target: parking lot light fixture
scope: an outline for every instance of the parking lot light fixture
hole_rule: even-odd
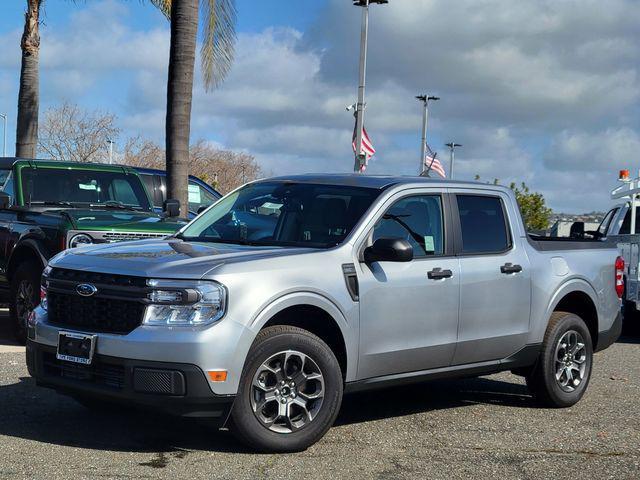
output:
[[[421,156],[418,173],[420,176],[424,171],[426,154],[427,140],[428,111],[428,106],[429,102],[434,101],[440,100],[440,97],[425,94],[425,95],[416,96],[416,98],[423,103],[423,123],[422,127],[421,148]]]
[[[455,155],[455,149],[464,145],[453,142],[451,142],[446,144],[447,148],[448,146],[450,150],[450,159],[449,178],[453,180],[453,171]]]
[[[366,80],[366,71],[368,40],[369,8],[370,4],[387,4],[389,0],[353,0],[353,6],[363,7],[362,18],[361,43],[360,50],[359,73],[359,78],[358,99],[356,107],[356,137],[355,141],[356,148],[354,170],[356,172],[362,172],[361,167],[366,163],[366,155],[362,151],[362,143],[364,119],[365,96]]]

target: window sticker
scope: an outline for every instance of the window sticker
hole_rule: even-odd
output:
[[[192,203],[199,204],[201,203],[201,194],[200,187],[197,185],[188,185],[188,203]]]
[[[428,252],[434,252],[435,250],[434,237],[432,236],[424,236],[425,251]]]

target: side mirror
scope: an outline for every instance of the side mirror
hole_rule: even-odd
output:
[[[208,207],[203,205],[204,206],[199,207],[197,211],[197,215],[199,215],[205,211]]]
[[[396,238],[381,238],[376,240],[373,245],[365,249],[364,254],[364,259],[366,263],[370,263],[383,261],[390,262],[408,262],[413,260],[413,248],[407,240]]]
[[[180,213],[180,201],[173,199],[167,199],[163,205],[163,210],[167,218],[179,217]]]
[[[11,204],[11,196],[4,192],[0,192],[0,210],[4,210],[10,208]]]

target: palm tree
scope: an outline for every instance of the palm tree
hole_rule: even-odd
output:
[[[38,137],[39,91],[39,49],[40,45],[39,26],[40,9],[44,0],[27,0],[27,10],[25,14],[25,24],[21,42],[22,58],[18,104],[18,111],[16,141],[16,157],[35,158]]]
[[[181,204],[181,214],[186,217],[188,206],[188,174],[190,127],[198,22],[200,16],[202,27],[202,45],[200,53],[205,87],[208,91],[220,85],[230,70],[234,55],[236,15],[235,0],[151,0],[171,21],[171,37],[167,92],[166,133],[166,165],[168,176],[168,198],[178,199]]]

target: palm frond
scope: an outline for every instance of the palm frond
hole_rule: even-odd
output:
[[[171,8],[172,0],[149,0],[151,4],[158,8],[169,20],[170,18],[171,12]]]
[[[209,91],[219,86],[228,74],[231,68],[235,54],[236,30],[237,13],[235,0],[200,0],[200,11],[202,39],[201,54],[201,63],[205,89]],[[161,0],[155,0],[156,4]],[[167,4],[171,0],[166,0]]]

